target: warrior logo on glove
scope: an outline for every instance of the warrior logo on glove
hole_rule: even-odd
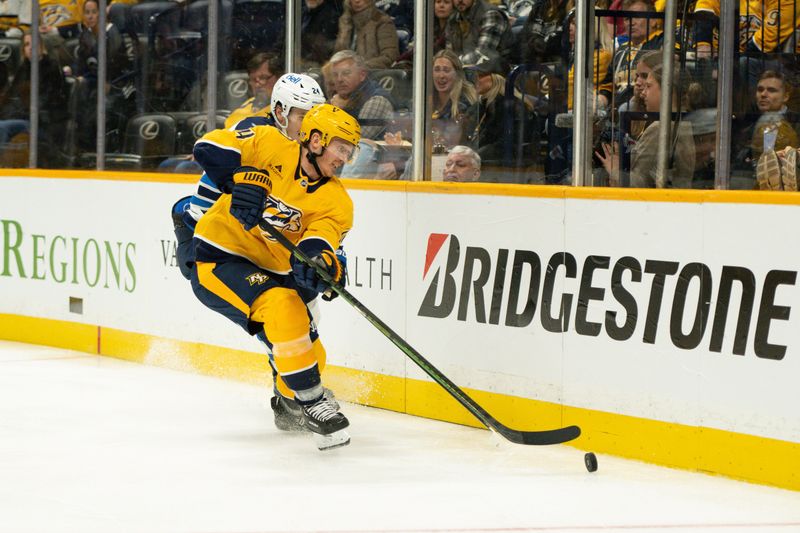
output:
[[[264,170],[260,170],[258,171],[247,171],[239,178],[242,183],[254,182],[261,184],[269,190],[273,189],[272,188],[272,181],[270,180],[268,171]]]
[[[301,231],[301,224],[302,212],[299,210],[269,195],[266,203],[266,207],[263,214],[263,218],[273,226],[283,232],[290,232],[297,233]],[[261,234],[266,238],[273,240],[268,233],[262,231]]]

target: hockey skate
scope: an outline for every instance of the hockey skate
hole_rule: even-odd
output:
[[[301,407],[306,428],[315,434],[315,440],[319,450],[328,450],[350,444],[350,436],[345,430],[349,425],[348,419],[334,407],[331,401],[324,396],[312,404]]]
[[[277,429],[290,432],[308,431],[303,415],[301,406],[292,399],[285,398],[281,395],[277,394],[270,399],[270,405],[273,411],[274,417],[274,422]]]
[[[301,431],[310,431],[305,425],[305,420],[302,413],[302,409],[295,400],[285,397],[276,391],[274,396],[270,398],[270,405],[273,411],[274,417],[274,421],[276,428],[282,431],[294,432]],[[335,411],[339,411],[340,407],[332,390],[328,388],[324,388],[323,396],[331,405]]]

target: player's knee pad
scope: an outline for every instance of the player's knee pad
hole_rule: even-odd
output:
[[[266,291],[253,302],[250,317],[252,321],[263,323],[266,335],[274,345],[283,342],[292,341],[301,337],[309,335],[310,322],[305,304],[294,290],[276,287]]]

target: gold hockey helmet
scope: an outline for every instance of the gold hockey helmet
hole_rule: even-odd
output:
[[[333,138],[337,137],[357,147],[361,137],[361,132],[359,122],[345,111],[333,105],[325,103],[315,106],[307,112],[301,123],[299,140],[302,144],[309,140],[313,131],[319,131],[321,135],[321,145],[326,148]]]

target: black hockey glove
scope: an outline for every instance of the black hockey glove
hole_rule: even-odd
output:
[[[295,260],[292,265],[292,274],[298,287],[304,288],[318,293],[322,293],[329,289],[329,285],[319,277],[315,269],[301,261]],[[310,259],[328,273],[334,282],[341,282],[343,271],[342,265],[332,251],[328,250],[325,250]]]
[[[266,204],[266,200],[272,186],[268,171],[249,167],[240,167],[233,173],[233,184],[230,212],[244,227],[248,231],[257,225],[262,217]]]

